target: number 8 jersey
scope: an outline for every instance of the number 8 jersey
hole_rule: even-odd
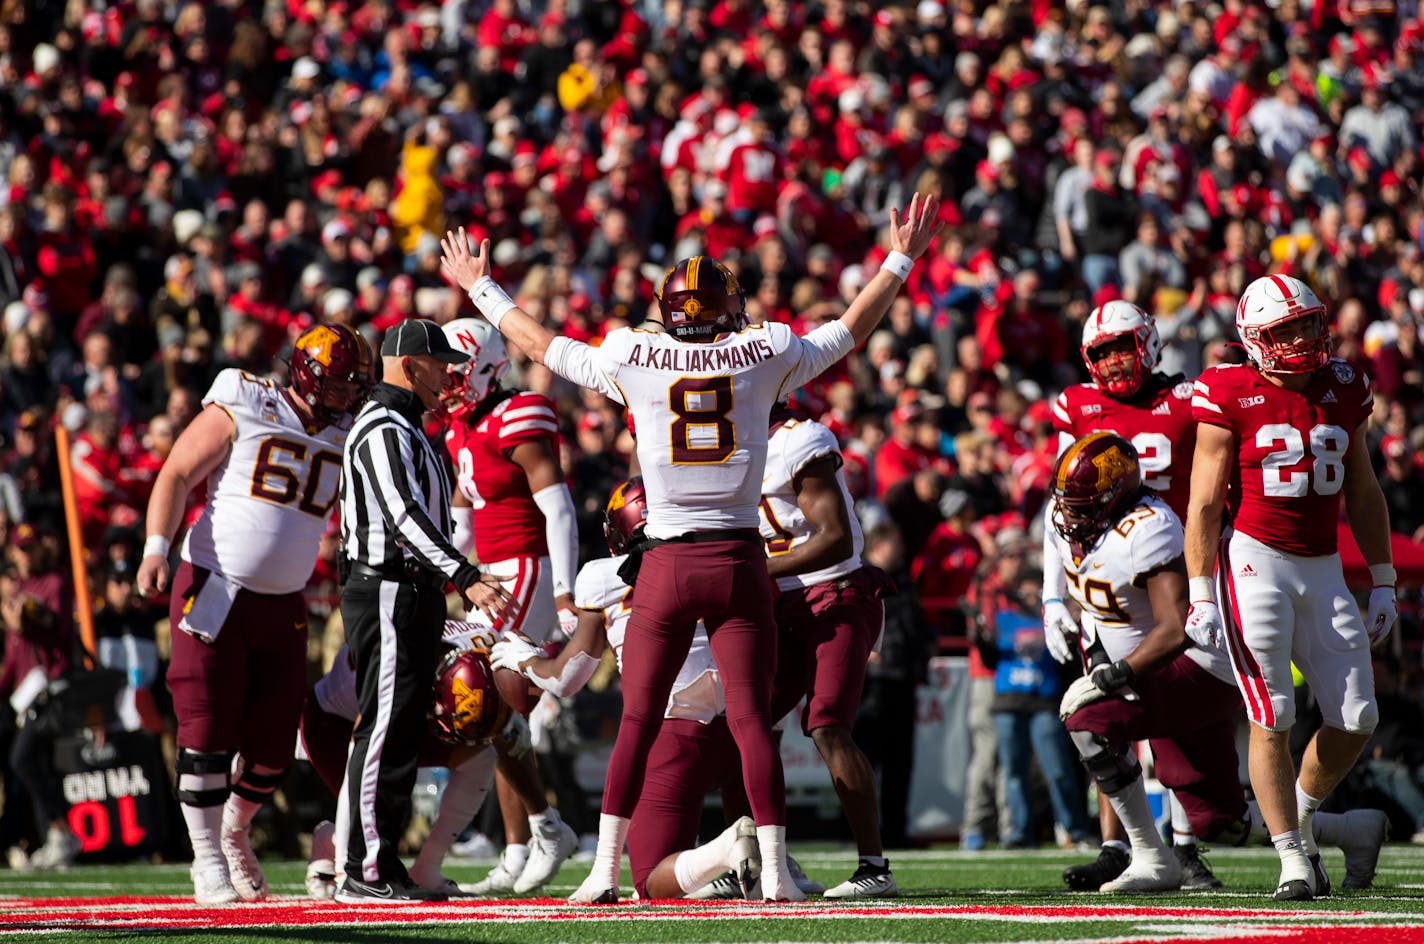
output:
[[[1368,379],[1345,361],[1334,357],[1312,375],[1306,388],[1299,393],[1274,385],[1251,365],[1222,365],[1207,369],[1196,382],[1192,403],[1196,421],[1224,428],[1235,434],[1237,459],[1229,487],[1228,502],[1236,529],[1280,551],[1301,556],[1324,556],[1336,553],[1340,502],[1346,458],[1356,429],[1373,411],[1373,397]]]
[[[185,540],[182,557],[194,565],[226,575],[247,590],[263,594],[283,594],[303,590],[313,570],[322,534],[336,499],[342,463],[341,450],[349,429],[349,418],[311,434],[282,390],[269,381],[233,368],[220,371],[202,403],[220,406],[235,424],[230,452],[208,477],[208,502]]]
[[[637,430],[637,451],[650,509],[645,532],[652,538],[667,539],[687,533],[735,529],[758,530],[762,480],[766,463],[770,411],[778,399],[813,378],[850,351],[854,338],[838,321],[820,327],[800,338],[785,325],[773,322],[722,335],[710,343],[684,343],[670,335],[638,329],[615,329],[597,349],[558,338],[550,345],[545,363],[557,374],[622,401],[631,411]]]

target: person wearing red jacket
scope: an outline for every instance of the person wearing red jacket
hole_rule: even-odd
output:
[[[931,420],[930,416],[920,403],[910,402],[896,408],[891,415],[891,433],[875,456],[875,468],[876,497],[883,500],[888,489],[895,484],[935,464],[938,458],[917,442],[919,424]]]
[[[760,214],[775,213],[778,183],[784,176],[785,161],[772,136],[768,114],[762,110],[754,112],[748,125],[746,138],[731,147],[721,174],[727,186],[727,210],[732,218],[744,224],[749,223]]]
[[[55,185],[46,188],[44,195],[44,223],[42,232],[37,237],[36,265],[39,275],[38,284],[49,293],[52,312],[62,327],[71,327],[90,300],[90,288],[97,275],[98,267],[95,250],[91,241],[76,230],[73,224],[74,194],[66,187]]]

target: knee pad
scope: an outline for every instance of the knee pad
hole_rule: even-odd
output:
[[[231,792],[247,800],[258,803],[264,802],[280,784],[286,773],[286,769],[275,771],[263,769],[245,768],[231,785]]]
[[[229,795],[232,757],[231,752],[199,752],[181,748],[176,761],[177,785],[177,795],[181,804],[197,807],[211,807],[224,805]]]
[[[1115,748],[1098,735],[1087,731],[1071,731],[1070,736],[1086,769],[1104,794],[1113,795],[1130,786],[1141,774],[1141,769],[1134,755],[1125,748]]]

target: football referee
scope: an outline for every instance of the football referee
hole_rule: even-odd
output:
[[[497,623],[509,598],[497,583],[482,584],[480,572],[451,544],[451,483],[448,465],[422,432],[422,413],[435,409],[448,384],[447,366],[467,362],[467,355],[453,349],[434,322],[407,319],[388,334],[382,346],[383,381],[375,387],[346,440],[340,491],[344,578],[341,609],[348,646],[354,662],[360,711],[342,792],[346,878],[335,899],[353,903],[443,899],[447,896],[415,886],[398,856],[397,844],[407,817],[445,614],[444,586],[451,581],[472,606],[482,609]]]

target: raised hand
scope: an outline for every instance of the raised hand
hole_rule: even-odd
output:
[[[448,232],[441,241],[442,255],[442,270],[467,293],[481,278],[490,274],[489,262],[491,247],[490,240],[486,238],[481,243],[477,253],[473,254],[469,251],[469,242],[464,227],[460,227],[456,232]]]
[[[939,199],[932,194],[923,197],[917,192],[913,196],[902,220],[898,209],[892,207],[890,211],[891,234],[890,238],[891,250],[903,253],[913,259],[918,259],[925,251],[944,225],[938,216]]]

